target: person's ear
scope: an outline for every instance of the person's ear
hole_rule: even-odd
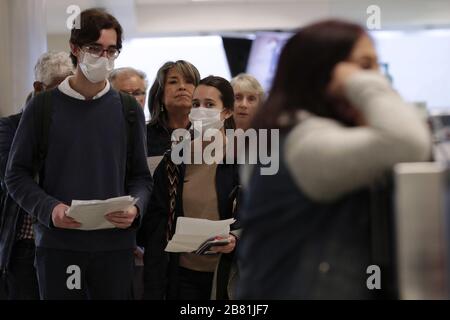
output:
[[[33,84],[35,94],[37,94],[41,92],[45,91],[45,88],[43,83],[39,81],[35,81]]]
[[[80,52],[80,48],[76,45],[70,42],[70,45],[71,53],[78,58],[78,56]]]
[[[229,118],[233,116],[233,110],[229,109],[224,109],[224,111],[222,113],[224,118],[223,120],[229,119]]]

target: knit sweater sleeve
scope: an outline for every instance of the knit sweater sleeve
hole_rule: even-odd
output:
[[[333,120],[311,116],[297,125],[287,137],[285,148],[285,157],[287,165],[296,183],[308,196],[317,201],[327,202],[359,188],[368,185],[384,172],[392,168],[394,164],[401,162],[414,162],[427,160],[430,154],[431,144],[430,134],[425,123],[411,106],[404,102],[401,98],[390,86],[384,77],[373,72],[362,72],[351,77],[345,84],[345,92],[351,103],[361,111],[367,122],[367,126],[353,127],[346,127]]]
[[[32,216],[38,219],[44,225],[48,227],[52,226],[51,219],[51,215],[54,208],[61,202],[47,193],[35,182],[34,177],[37,172],[35,167],[38,156],[38,143],[37,130],[35,127],[37,111],[39,107],[35,98],[25,110],[22,117],[14,138],[10,151],[5,180],[9,192],[13,199],[26,211]]]

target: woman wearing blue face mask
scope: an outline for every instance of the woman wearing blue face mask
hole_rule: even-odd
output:
[[[213,278],[221,253],[227,255],[234,251],[236,244],[236,237],[232,233],[223,239],[229,240],[227,245],[212,247],[211,251],[217,253],[210,255],[200,255],[192,253],[168,253],[163,250],[175,232],[176,219],[180,216],[213,220],[222,220],[232,218],[235,210],[239,183],[237,165],[220,163],[223,158],[210,164],[205,158],[198,164],[184,163],[180,165],[167,166],[170,156],[164,158],[165,165],[159,166],[155,173],[155,187],[148,216],[149,224],[144,224],[142,232],[146,233],[145,280],[145,299],[173,299],[206,300],[210,298]],[[198,138],[203,140],[200,144],[203,151],[210,142],[203,139],[206,135],[213,134],[216,138],[225,140],[224,129],[235,128],[232,118],[234,101],[233,89],[228,81],[219,77],[210,76],[200,81],[193,94],[193,107],[189,115],[194,131],[192,146]],[[174,179],[178,182],[175,190],[171,190],[171,183]],[[236,225],[232,225],[231,230],[235,229]]]

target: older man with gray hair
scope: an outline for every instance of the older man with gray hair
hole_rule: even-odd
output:
[[[35,67],[35,81],[33,85],[36,93],[54,88],[60,84],[65,78],[73,73],[73,66],[68,53],[64,52],[49,52],[44,54],[39,58]]]
[[[114,89],[134,96],[143,109],[145,105],[146,95],[148,84],[147,77],[145,73],[139,70],[129,67],[115,69],[110,75],[109,80]]]
[[[22,113],[0,119],[0,180],[1,186],[0,227],[0,287],[0,299],[5,298],[13,300],[32,299],[39,299],[38,285],[34,266],[35,244],[31,218],[8,194],[4,180],[7,161],[11,147]],[[40,92],[55,88],[68,76],[73,74],[73,66],[68,53],[62,52],[49,52],[44,54],[39,58],[35,67],[35,82],[33,83],[34,91],[30,94],[30,98]]]

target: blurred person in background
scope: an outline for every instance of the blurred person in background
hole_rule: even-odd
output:
[[[280,170],[275,176],[260,176],[257,164],[250,178],[240,216],[243,230],[238,250],[240,273],[237,295],[238,299],[371,299],[374,294],[367,286],[367,268],[371,264],[370,220],[369,216],[370,186],[400,162],[427,161],[430,155],[430,137],[428,129],[415,110],[392,89],[388,80],[379,73],[377,55],[371,38],[361,26],[343,21],[329,20],[304,27],[288,40],[282,51],[270,95],[254,119],[254,127],[258,129],[280,129]]]
[[[233,88],[235,95],[235,105],[233,117],[236,125],[236,129],[241,129],[245,130],[249,128],[253,118],[257,111],[264,101],[264,91],[257,79],[250,75],[242,73],[233,78],[230,82]]]
[[[0,208],[0,272],[2,286],[6,287],[6,298],[13,300],[24,300],[39,299],[39,289],[34,266],[35,244],[31,217],[8,195],[4,179],[7,161],[12,143],[22,115],[22,112],[0,119],[0,177],[2,197],[2,204]],[[35,66],[34,72],[35,76],[34,91],[30,93],[28,101],[41,92],[55,88],[68,76],[73,75],[73,66],[68,53],[62,52],[49,52],[40,56]]]
[[[139,70],[129,67],[128,67],[114,69],[110,74],[109,79],[113,88],[124,93],[134,96],[141,106],[143,108],[145,108],[145,104],[148,84],[147,77],[145,73]]]

